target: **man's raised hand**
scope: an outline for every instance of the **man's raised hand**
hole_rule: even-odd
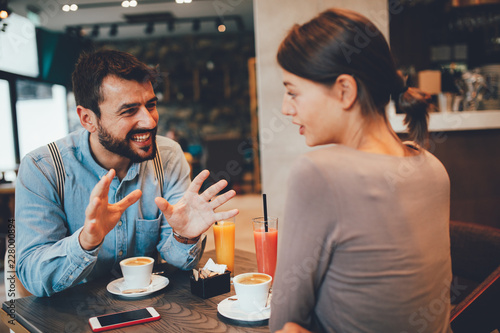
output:
[[[114,204],[109,204],[108,199],[108,193],[111,182],[115,175],[115,170],[111,169],[97,184],[92,191],[90,196],[89,203],[85,212],[86,217],[84,226],[79,236],[80,243],[83,249],[87,250],[91,250],[95,248],[103,241],[105,236],[113,229],[126,209],[137,201],[141,197],[142,193],[139,189],[135,190],[118,202]]]
[[[209,170],[205,170],[196,176],[183,197],[176,204],[172,205],[165,199],[160,197],[155,198],[155,202],[164,215],[170,225],[176,233],[184,237],[190,238],[194,238],[200,235],[210,228],[213,223],[217,221],[230,218],[235,216],[239,213],[237,209],[233,209],[228,211],[216,212],[214,210],[225,203],[236,195],[235,191],[231,190],[221,195],[216,197],[219,192],[227,186],[227,180],[222,180],[211,186],[201,194],[198,193],[204,181],[209,177]]]

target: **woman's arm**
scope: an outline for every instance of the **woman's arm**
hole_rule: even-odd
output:
[[[285,218],[280,225],[280,247],[278,253],[278,261],[273,288],[272,306],[270,326],[272,332],[282,328],[288,322],[294,322],[307,328],[311,326],[313,311],[316,304],[316,295],[326,272],[333,253],[333,239],[331,235],[335,220],[333,209],[334,204],[331,193],[330,186],[315,165],[307,157],[303,157],[292,167],[287,195]]]

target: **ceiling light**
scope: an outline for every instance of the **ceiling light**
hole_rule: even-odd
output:
[[[218,31],[221,32],[225,32],[226,28],[226,26],[225,26],[220,18],[217,18],[215,22],[215,26]]]
[[[5,19],[10,15],[12,11],[7,7],[7,1],[4,1],[0,0],[0,20]],[[4,25],[3,29],[5,27]]]
[[[137,5],[137,1],[135,0],[130,0],[132,1],[126,0],[124,0],[121,4],[121,6],[125,8],[132,7],[136,7]]]
[[[176,3],[180,4],[185,2],[182,0],[176,0]]]
[[[78,10],[78,6],[75,4],[68,5],[66,4],[67,5],[63,5],[62,10],[66,12],[73,11],[74,11]]]

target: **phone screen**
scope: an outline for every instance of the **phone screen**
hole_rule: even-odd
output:
[[[102,327],[108,326],[115,325],[120,323],[133,321],[141,319],[149,318],[153,317],[147,309],[140,309],[126,312],[107,315],[97,317]]]

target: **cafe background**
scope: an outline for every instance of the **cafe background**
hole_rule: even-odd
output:
[[[79,53],[94,48],[106,47],[130,52],[143,61],[158,68],[162,75],[155,89],[159,98],[158,109],[160,113],[159,134],[171,136],[191,155],[194,175],[205,167],[213,173],[207,184],[225,177],[240,196],[267,193],[270,214],[278,216],[283,224],[283,209],[289,166],[298,155],[310,150],[296,128],[280,112],[283,90],[280,71],[275,60],[277,46],[292,24],[304,22],[324,9],[335,6],[357,10],[372,19],[390,41],[398,66],[408,79],[407,83],[432,93],[437,109],[431,116],[431,150],[443,163],[449,172],[451,183],[451,218],[500,228],[500,153],[500,107],[498,93],[500,74],[500,1],[418,0],[360,0],[352,1],[330,0],[194,0],[190,3],[175,1],[138,0],[137,6],[120,7],[121,1],[75,1],[79,10],[65,12],[60,1],[0,0],[0,6],[7,8],[11,15],[0,22],[0,166],[2,182],[0,186],[0,232],[5,234],[8,218],[13,216],[13,182],[20,159],[30,150],[63,136],[79,126],[69,77]],[[391,123],[403,138],[402,116],[389,109]],[[412,169],[402,165],[400,177],[411,176]]]

